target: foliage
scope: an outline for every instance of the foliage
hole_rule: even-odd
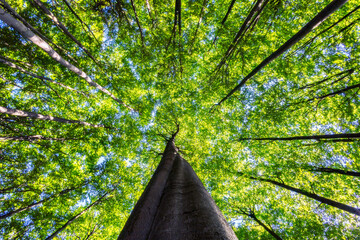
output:
[[[20,117],[0,113],[0,137],[27,136],[39,135],[60,140],[0,141],[1,215],[46,199],[43,203],[15,214],[0,221],[0,234],[6,239],[44,239],[108,191],[106,199],[92,207],[57,235],[62,239],[116,239],[128,216],[155,169],[165,146],[165,139],[175,131],[177,122],[181,126],[176,142],[183,156],[191,165],[231,224],[240,239],[271,239],[271,235],[254,220],[240,212],[252,208],[258,218],[284,239],[349,239],[353,239],[360,235],[359,217],[265,182],[249,179],[248,176],[272,179],[354,207],[360,207],[360,177],[310,171],[315,168],[325,167],[360,172],[359,139],[348,141],[295,140],[291,141],[237,141],[241,138],[301,136],[359,132],[360,105],[359,88],[336,92],[359,83],[360,33],[358,2],[354,0],[349,1],[303,39],[263,69],[221,106],[213,106],[220,100],[263,60],[290,38],[331,1],[268,1],[258,18],[234,47],[234,52],[220,68],[220,63],[253,5],[253,1],[236,1],[226,21],[221,23],[232,1],[181,1],[181,21],[175,11],[175,1],[67,0],[42,2],[96,59],[97,63],[31,1],[9,0],[8,4],[30,24],[49,40],[49,44],[65,59],[76,66],[134,110],[130,110],[90,85],[50,57],[42,50],[5,23],[0,21],[0,55],[29,72],[48,78],[63,85],[35,77],[0,62],[0,106],[25,111],[107,126],[102,128]],[[4,8],[4,0],[0,4]]]

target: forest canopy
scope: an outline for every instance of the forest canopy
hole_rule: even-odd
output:
[[[179,126],[175,142],[181,154],[191,165],[240,239],[354,239],[360,235],[360,125],[360,76],[360,6],[357,0],[312,1],[306,0],[197,1],[121,0],[0,0],[0,236],[5,239],[116,239],[159,162],[167,141]]]

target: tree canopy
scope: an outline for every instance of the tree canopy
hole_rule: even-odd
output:
[[[160,160],[168,138],[180,127],[175,142],[181,154],[191,165],[232,226],[239,239],[338,239],[353,239],[360,235],[360,151],[360,94],[359,60],[360,56],[360,6],[358,0],[311,1],[259,0],[245,1],[227,0],[221,1],[91,0],[0,0],[0,196],[0,234],[6,239],[116,239]]]

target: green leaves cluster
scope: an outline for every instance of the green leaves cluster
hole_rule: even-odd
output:
[[[359,177],[326,172],[312,171],[318,168],[329,168],[360,172],[359,139],[340,141],[316,140],[274,141],[237,141],[241,138],[288,137],[360,132],[359,87],[348,89],[359,84],[360,33],[358,4],[356,0],[349,1],[297,44],[263,69],[242,88],[220,106],[213,105],[221,99],[264,59],[277,49],[327,5],[331,1],[268,1],[254,23],[235,46],[233,54],[220,66],[221,61],[255,2],[236,1],[226,21],[221,23],[232,1],[181,1],[181,33],[175,22],[175,1],[171,1],[67,0],[42,2],[63,24],[68,30],[96,59],[96,63],[48,17],[34,5],[33,1],[9,0],[8,4],[28,23],[66,60],[80,69],[134,110],[130,110],[91,86],[77,75],[58,63],[42,50],[9,26],[0,21],[0,57],[22,68],[25,72],[0,62],[0,106],[45,115],[106,126],[99,128],[16,116],[0,113],[0,139],[41,135],[48,140],[0,141],[1,215],[26,208],[0,221],[0,234],[6,239],[44,239],[107,192],[106,198],[88,210],[58,234],[58,239],[116,239],[132,209],[160,160],[167,138],[181,125],[175,141],[184,158],[188,160],[234,229],[239,239],[271,239],[269,232],[242,211],[253,209],[256,217],[283,239],[352,239],[360,235],[359,217],[274,185],[249,178],[260,177],[274,180],[355,207],[359,207]],[[4,8],[4,1],[0,0],[0,7]]]

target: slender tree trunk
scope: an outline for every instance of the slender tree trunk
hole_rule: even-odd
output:
[[[268,2],[268,0],[256,0],[256,1],[253,7],[247,16],[245,20],[241,26],[237,34],[228,48],[226,52],[220,62],[216,68],[219,71],[222,67],[226,62],[226,61],[233,52],[237,44],[245,34],[249,28],[249,26],[254,18],[255,18],[260,15],[255,15],[258,13],[260,14],[263,9],[263,8]]]
[[[253,177],[249,176],[247,178],[254,180],[270,183],[272,184],[300,194],[308,197],[328,205],[356,215],[360,216],[360,209],[358,208],[352,207],[348,205],[320,196],[316,194],[308,192],[307,191],[292,187],[287,185],[270,179],[266,179],[257,177]],[[240,173],[241,176],[244,173]]]
[[[12,216],[15,214],[19,213],[37,206],[54,198],[65,194],[69,192],[78,188],[80,187],[76,187],[74,188],[66,189],[58,193],[44,199],[40,201],[36,202],[33,203],[27,206],[23,207],[20,208],[9,212],[5,214],[1,214],[0,217],[0,219],[4,219]]]
[[[204,0],[202,6],[202,8],[200,14],[199,21],[198,21],[195,33],[190,45],[189,49],[189,53],[193,52],[192,51],[192,49],[196,39],[200,25],[202,21],[205,8],[206,4],[208,0]]]
[[[312,172],[317,172],[334,173],[344,175],[360,177],[360,172],[350,171],[340,169],[330,168],[313,168],[309,170]]]
[[[242,79],[240,83],[225,96],[217,105],[221,105],[221,103],[228,99],[232,94],[238,90],[250,79],[263,68],[293,46],[324,21],[335,11],[341,7],[341,6],[347,2],[347,0],[334,0],[328,5],[309,22],[298,32],[269,56],[265,59],[246,76]]]
[[[68,86],[53,80],[47,77],[41,76],[34,73],[30,72],[19,66],[13,63],[14,60],[2,57],[1,55],[0,58],[0,62],[11,67],[20,71],[32,77],[37,78],[41,80],[49,81],[50,82],[60,86],[64,88],[69,90],[74,91],[88,97],[88,95],[87,94],[83,92],[72,88]]]
[[[84,72],[61,57],[51,46],[38,36],[29,29],[23,24],[7,13],[0,7],[0,19],[20,33],[21,35],[35,44],[45,51],[49,56],[62,65],[82,78],[92,86],[96,88],[112,98],[119,103],[129,109],[133,110],[119,99],[115,97],[112,93],[94,81]]]
[[[12,109],[0,106],[0,113],[6,114],[19,117],[25,117],[42,120],[56,121],[57,122],[63,123],[80,124],[86,126],[95,127],[93,128],[106,127],[103,125],[96,125],[88,123],[83,121],[75,120],[70,120],[62,118],[45,115],[40,114],[32,112],[28,112],[14,109]]]
[[[134,3],[134,1],[132,0],[130,0],[134,13],[136,22],[138,26],[141,38],[142,45],[145,50],[145,45],[144,40],[143,31],[138,17]]]
[[[341,80],[346,77],[354,73],[355,70],[352,68],[353,69],[349,69],[341,72],[329,77],[325,78],[322,80],[309,84],[308,84],[304,86],[299,88],[300,89],[304,89],[313,87],[317,85],[319,85],[325,82],[326,82],[334,77],[341,76],[343,76],[339,79],[335,81]],[[332,85],[334,83],[333,81]],[[341,75],[346,75],[344,76]]]
[[[98,44],[101,45],[101,44],[97,39],[92,31],[88,25],[84,23],[77,13],[75,12],[71,6],[66,0],[62,0],[69,9],[73,14],[80,22],[83,27],[84,31],[85,30],[84,27],[85,25],[86,27],[93,37]]]
[[[253,210],[250,209],[249,213],[245,212],[247,211],[239,210],[241,211],[240,213],[245,215],[251,218],[255,221],[261,226],[270,234],[276,239],[278,240],[282,240],[282,238],[278,235],[271,229],[258,219],[255,214]]]
[[[72,40],[82,49],[83,49],[86,54],[93,60],[95,64],[99,65],[99,64],[89,51],[73,36],[58,18],[48,9],[46,7],[40,0],[32,0],[31,2],[35,5],[39,7],[57,26]]]
[[[69,55],[67,50],[56,44],[50,39],[45,36],[33,27],[12,8],[11,7],[5,0],[0,0],[2,6],[14,16],[21,21],[24,25],[41,38],[48,42],[54,46],[72,60],[72,61],[77,62],[74,58]]]
[[[70,138],[53,138],[47,137],[40,135],[32,135],[30,136],[0,136],[0,141],[28,141],[32,142],[41,140],[54,141],[61,141],[74,140],[78,140],[80,139]]]
[[[79,213],[67,221],[63,226],[59,228],[53,233],[44,240],[50,240],[54,238],[55,237],[69,225],[82,215],[92,207],[95,205],[100,203],[109,193],[107,193],[103,195],[97,200],[88,206],[83,210]]]
[[[334,96],[345,92],[353,89],[360,88],[360,84],[355,84],[357,85],[353,85],[342,89],[328,94],[321,96],[315,98],[319,99],[325,99],[323,98]]]
[[[343,134],[339,134],[323,135],[303,136],[286,137],[282,138],[275,137],[261,138],[240,138],[239,141],[250,140],[265,140],[278,141],[305,140],[316,140],[320,141],[324,139],[334,139],[338,140],[343,139],[343,140],[354,139],[359,139],[360,137],[360,133],[345,133]]]
[[[223,19],[221,23],[223,25],[224,25],[233,7],[236,1],[237,0],[232,0],[226,14]]]

